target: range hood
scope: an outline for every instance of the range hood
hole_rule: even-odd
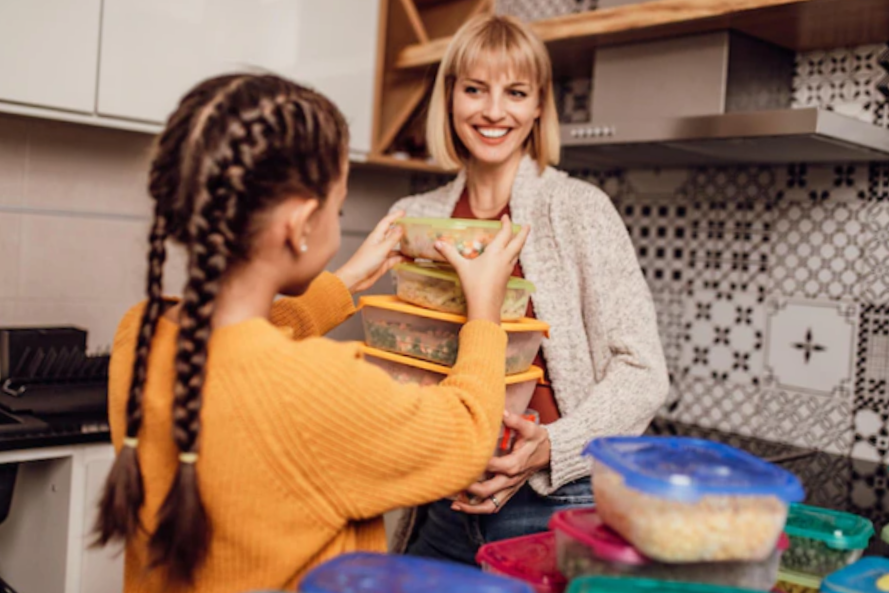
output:
[[[562,125],[563,167],[608,166],[670,166],[757,163],[889,161],[889,130],[844,114],[817,108],[791,109],[794,53],[732,31],[598,49],[595,59],[590,123]]]

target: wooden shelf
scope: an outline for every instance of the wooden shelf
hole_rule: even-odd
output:
[[[449,175],[455,174],[457,171],[448,170],[434,164],[424,161],[416,159],[404,159],[398,158],[388,155],[369,155],[364,162],[355,162],[352,166],[371,166],[403,170]]]
[[[601,45],[609,45],[729,29],[737,30],[796,51],[806,51],[886,42],[889,37],[889,0],[652,0],[644,3],[580,13],[535,22],[530,25],[550,47],[554,63]],[[433,65],[439,62],[450,40],[446,37],[406,46],[400,50],[394,61],[394,68],[404,70]]]

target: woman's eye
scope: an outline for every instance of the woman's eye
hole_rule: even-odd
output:
[[[463,90],[468,94],[476,94],[481,91],[476,87],[472,86],[468,86]]]
[[[518,90],[512,90],[511,93],[512,96],[518,98],[524,98],[528,96],[526,92]]]

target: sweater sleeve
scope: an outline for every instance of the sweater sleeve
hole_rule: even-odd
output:
[[[336,275],[328,272],[324,272],[311,283],[306,293],[298,297],[286,297],[276,300],[273,304],[270,317],[273,324],[280,327],[292,328],[294,339],[322,336],[354,314],[355,310],[353,299],[348,289]]]
[[[537,492],[545,495],[589,473],[589,462],[580,455],[586,443],[598,436],[618,434],[642,434],[667,397],[669,384],[666,364],[659,336],[653,300],[637,260],[633,246],[622,220],[605,194],[585,183],[580,192],[581,203],[555,213],[562,228],[569,228],[578,242],[578,251],[567,256],[578,260],[584,323],[585,327],[603,327],[604,344],[590,344],[591,351],[606,350],[610,359],[592,392],[585,394],[580,404],[556,422],[546,426],[551,442],[550,468],[532,477],[531,484]],[[602,338],[588,336],[589,340]]]
[[[312,464],[306,469],[319,490],[349,520],[373,518],[391,509],[431,502],[464,489],[482,473],[493,452],[504,408],[506,333],[498,326],[484,320],[467,323],[461,331],[459,357],[451,375],[437,386],[400,385],[379,368],[361,359],[357,346],[324,340],[310,340],[294,347],[311,348],[314,357],[323,357],[325,363],[316,365],[305,379],[313,384],[314,398],[300,397],[298,407],[289,407],[296,430],[290,433],[311,454]]]

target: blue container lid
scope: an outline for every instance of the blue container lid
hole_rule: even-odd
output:
[[[686,502],[693,502],[704,496],[718,495],[739,496],[774,496],[787,503],[802,501],[804,490],[798,478],[791,473],[734,447],[700,439],[677,437],[606,437],[596,439],[589,443],[583,452],[622,476],[626,486],[657,497]]]
[[[884,593],[889,592],[889,559],[878,557],[864,557],[858,561],[826,577],[822,582],[820,591],[827,593]]]
[[[367,553],[354,553],[338,557],[310,571],[300,584],[299,593],[454,593],[533,593],[533,589],[528,585],[519,581],[487,573],[469,566],[421,558]]]

